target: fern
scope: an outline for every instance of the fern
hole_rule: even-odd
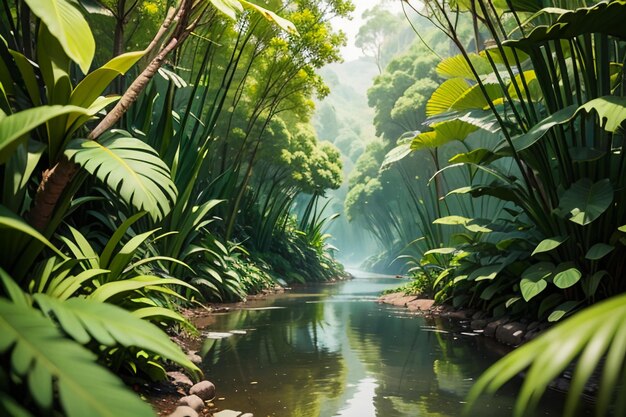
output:
[[[68,417],[98,416],[107,417],[131,417],[154,416],[150,406],[139,399],[135,394],[128,390],[118,378],[95,362],[96,356],[74,341],[66,339],[59,329],[39,312],[27,306],[14,304],[5,299],[0,299],[0,354],[4,356],[10,355],[10,372],[26,381],[32,397],[39,408],[46,411],[54,406],[55,390],[58,395],[60,406]],[[15,404],[2,399],[2,407],[11,407],[15,410],[24,410]]]

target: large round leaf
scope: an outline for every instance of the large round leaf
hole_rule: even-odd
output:
[[[572,216],[569,220],[580,225],[584,226],[592,222],[603,214],[609,207],[613,201],[614,191],[609,179],[604,179],[594,183],[588,178],[583,178],[572,185],[561,197],[559,207],[564,214],[568,213]]]
[[[554,265],[549,262],[541,262],[526,269],[522,274],[522,278],[520,284],[520,289],[525,300],[528,301],[543,291],[547,287],[547,283],[546,279],[554,272]]]

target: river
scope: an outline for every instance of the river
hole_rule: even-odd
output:
[[[374,303],[381,291],[401,284],[397,278],[371,277],[361,274],[353,280],[299,289],[252,304],[246,308],[222,314],[214,314],[201,324],[206,339],[201,350],[204,374],[218,386],[216,405],[222,408],[242,409],[253,413],[257,417],[459,417],[468,391],[479,375],[502,354],[504,348],[491,340],[459,328],[455,330],[449,322],[416,317],[404,309]],[[483,398],[470,415],[485,417],[510,417],[519,382],[514,382],[493,397]],[[534,416],[559,416],[564,398],[560,393],[548,392]]]

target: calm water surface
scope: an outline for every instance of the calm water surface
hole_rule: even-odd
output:
[[[452,330],[449,324],[412,316],[405,310],[373,302],[382,290],[399,286],[398,278],[359,277],[347,282],[298,290],[254,305],[248,309],[210,316],[203,332],[207,338],[203,346],[204,372],[218,386],[218,406],[252,412],[255,416],[302,417],[460,417],[466,394],[477,377],[502,354],[502,347],[485,338],[466,334],[464,329]],[[510,415],[517,386],[513,384],[495,397],[483,399],[472,415],[484,417],[505,417]],[[557,393],[550,393],[535,416],[560,416],[563,397]]]

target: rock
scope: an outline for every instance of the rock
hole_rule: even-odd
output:
[[[187,356],[191,362],[197,365],[201,364],[203,359],[196,353],[192,352],[188,352],[187,355]]]
[[[407,303],[407,308],[411,311],[426,311],[431,309],[434,303],[434,300],[428,299],[416,299],[418,300],[414,300]]]
[[[448,312],[445,316],[451,319],[460,320],[465,320],[471,318],[474,312],[473,310],[455,310],[457,311],[452,311]]]
[[[192,408],[196,411],[199,412],[205,407],[205,403],[204,402],[199,396],[195,395],[191,395],[183,397],[179,400],[179,404],[184,406],[188,406]]]
[[[496,339],[502,343],[513,346],[517,346],[521,344],[524,339],[524,334],[526,329],[526,325],[518,322],[509,322],[511,323],[504,324],[500,326],[496,329]]]
[[[403,307],[407,305],[407,303],[415,300],[418,298],[415,296],[403,296],[392,299],[389,303],[395,306]]]
[[[189,392],[190,395],[196,395],[202,399],[203,401],[212,400],[215,396],[216,389],[214,384],[210,382],[205,380],[198,383],[192,386]]]
[[[505,324],[509,322],[509,320],[506,316],[497,320],[491,322],[486,325],[484,335],[488,337],[495,337],[496,331],[498,327]]]
[[[486,312],[482,311],[478,311],[471,316],[472,320],[477,320],[486,319],[488,315]]]
[[[470,328],[473,330],[484,330],[488,323],[489,322],[485,319],[476,319],[471,321]]]
[[[239,417],[254,417],[252,413],[244,413],[246,414],[243,414]]]
[[[537,329],[539,327],[540,323],[536,321],[532,321],[534,322],[529,323],[527,327],[527,331],[531,331]]]
[[[181,372],[175,371],[169,371],[171,372],[167,372],[168,378],[169,377],[173,384],[177,385],[178,386],[183,386],[190,387],[194,384],[193,383],[190,378]]]
[[[219,412],[213,414],[213,417],[240,417],[241,414],[243,414],[239,411],[227,410],[223,410]]]
[[[192,408],[188,406],[179,406],[167,417],[199,417],[198,413]]]

